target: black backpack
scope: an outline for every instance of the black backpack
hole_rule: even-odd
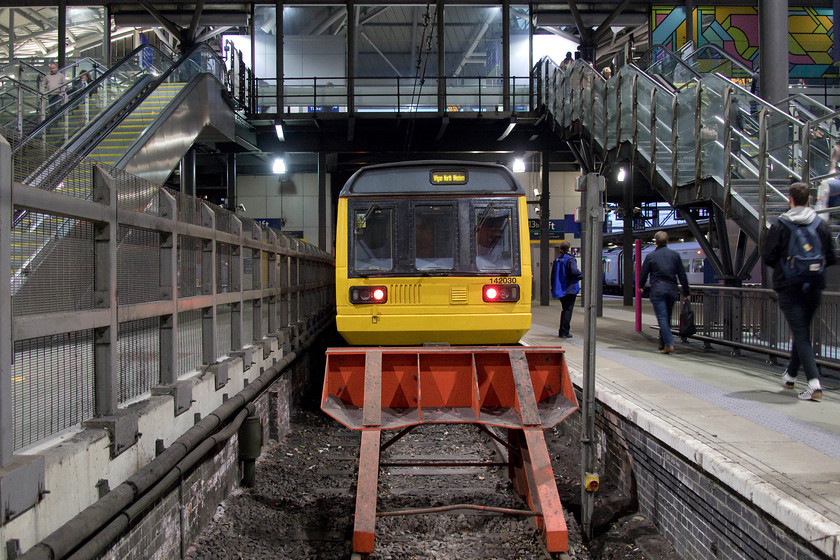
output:
[[[807,225],[798,225],[783,219],[779,219],[790,231],[790,237],[788,245],[787,256],[783,266],[786,279],[793,284],[809,285],[823,277],[825,269],[825,257],[817,228],[822,220],[818,217]]]

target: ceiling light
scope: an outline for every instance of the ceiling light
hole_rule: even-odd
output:
[[[512,171],[515,173],[522,173],[526,171],[525,164],[523,158],[515,158],[512,167]]]
[[[283,127],[282,122],[278,121],[275,125],[276,134],[277,136],[280,141],[284,141],[285,140],[284,131]]]
[[[626,171],[624,167],[620,167],[617,175],[617,179],[619,182],[623,182],[625,180],[626,176]]]
[[[279,157],[274,159],[272,170],[274,174],[286,174],[286,167],[285,160],[281,157]]]

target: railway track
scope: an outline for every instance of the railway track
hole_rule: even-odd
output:
[[[382,452],[377,511],[385,515],[377,518],[374,553],[368,556],[368,560],[449,559],[466,560],[491,559],[543,560],[549,558],[532,517],[475,510],[454,510],[444,514],[386,515],[406,509],[437,508],[459,504],[477,504],[503,510],[524,510],[528,509],[513,489],[498,450],[494,449],[491,439],[473,424],[427,424],[416,428]],[[360,439],[359,432],[349,430],[319,412],[300,410],[293,413],[291,433],[264,455],[257,465],[257,486],[239,491],[224,502],[215,520],[188,551],[186,558],[197,560],[227,558],[261,558],[330,559],[351,558],[356,480]],[[493,466],[452,467],[453,462],[497,463]],[[383,445],[387,442],[392,432],[383,434]],[[405,466],[406,462],[420,463],[415,466]]]

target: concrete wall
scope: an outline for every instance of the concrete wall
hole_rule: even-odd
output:
[[[596,415],[596,456],[602,484],[609,482],[617,486],[630,499],[630,505],[637,504],[638,511],[655,525],[663,536],[671,542],[683,560],[740,560],[744,559],[757,560],[815,560],[826,557],[800,535],[760,510],[758,506],[745,498],[730,484],[689,460],[678,448],[688,446],[686,442],[677,440],[666,425],[659,422],[656,417],[622,399],[615,399],[604,391],[599,391]],[[580,434],[581,414],[576,412],[563,423],[564,427]],[[720,473],[732,467],[721,460]],[[714,458],[701,458],[705,462],[715,462]],[[611,408],[612,401],[619,406]]]
[[[318,218],[318,176],[314,173],[288,175],[238,175],[237,180],[237,201],[245,206],[246,210],[242,215],[258,220],[267,219],[286,219],[281,229],[285,232],[300,232],[305,240],[317,246],[320,222]],[[331,182],[328,174],[326,185],[327,207],[327,246],[321,248],[330,253],[334,247],[334,228],[333,203],[331,199]]]
[[[0,543],[16,539],[24,552],[100,498],[100,488],[113,489],[155,458],[158,439],[167,447],[197,422],[238,392],[284,355],[279,339],[271,336],[229,358],[228,381],[217,390],[215,376],[210,369],[202,369],[180,380],[192,384],[192,407],[176,417],[173,396],[148,396],[129,406],[138,413],[139,441],[116,458],[110,458],[109,437],[105,430],[96,428],[74,429],[37,447],[25,450],[26,455],[42,455],[45,461],[45,487],[48,492],[36,506],[0,528]],[[173,491],[177,499],[175,503],[168,497],[155,507],[154,520],[138,537],[135,529],[111,552],[122,551],[115,558],[133,558],[122,553],[137,548],[139,558],[150,558],[149,547],[158,546],[163,550],[189,539],[200,529],[202,520],[213,513],[217,505],[239,482],[237,453],[238,443],[235,435],[212,459],[210,465],[201,465]],[[288,431],[290,404],[303,385],[299,379],[281,377],[260,398],[256,410],[266,419],[264,436],[278,439]],[[180,519],[182,508],[185,516],[183,529],[173,533],[170,524]],[[0,559],[6,560],[6,547],[0,547]]]

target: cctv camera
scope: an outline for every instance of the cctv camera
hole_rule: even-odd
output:
[[[246,208],[245,208],[244,204],[238,204],[236,208],[237,211],[242,212],[246,212]]]

